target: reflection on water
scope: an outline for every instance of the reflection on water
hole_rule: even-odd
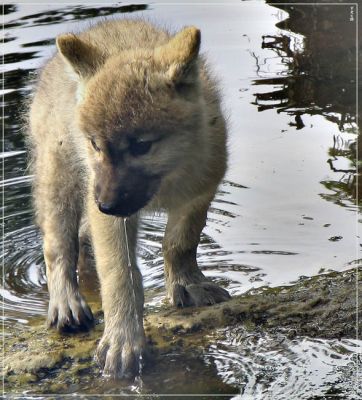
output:
[[[282,76],[270,77],[270,76],[255,80],[253,85],[266,85],[273,90],[255,94],[255,103],[260,111],[274,109],[279,113],[284,112],[294,117],[294,121],[289,124],[299,130],[305,127],[303,115],[321,115],[329,121],[338,125],[341,134],[330,138],[333,145],[330,149],[328,163],[332,171],[344,173],[341,179],[323,181],[322,184],[334,194],[320,194],[325,199],[342,205],[346,203],[355,203],[356,199],[357,170],[356,159],[357,127],[356,112],[356,27],[349,6],[332,6],[317,4],[303,5],[290,2],[271,5],[289,13],[287,18],[283,19],[275,25],[282,30],[278,35],[264,35],[261,48],[272,50],[286,67]],[[290,36],[290,31],[303,37]],[[260,77],[262,67],[258,65]]]
[[[38,26],[62,23],[71,20],[81,20],[91,18],[103,17],[119,13],[130,13],[132,12],[146,10],[148,6],[145,4],[133,4],[122,6],[116,5],[107,7],[77,6],[70,6],[60,9],[50,10],[46,12],[34,13],[29,14],[16,19],[12,19],[4,24],[5,29],[31,26],[33,28]],[[5,14],[9,14],[11,12],[15,12],[17,8],[13,5],[5,5]],[[26,45],[29,46],[40,43],[30,43]],[[40,44],[46,44],[43,40]]]
[[[351,266],[357,259],[354,216],[356,192],[356,161],[355,157],[357,126],[355,106],[355,24],[351,24],[344,8],[322,6],[279,4],[268,5],[258,0],[235,4],[151,4],[95,6],[25,5],[5,5],[4,58],[4,116],[5,138],[1,159],[4,167],[4,285],[2,289],[6,326],[17,324],[21,328],[35,315],[45,315],[48,297],[40,234],[33,221],[30,187],[32,178],[28,171],[22,124],[26,100],[30,94],[36,69],[54,52],[54,39],[57,34],[78,29],[99,17],[128,15],[143,16],[177,27],[187,24],[199,26],[203,33],[203,46],[221,80],[225,107],[230,115],[230,169],[211,207],[199,248],[199,265],[207,276],[228,288],[233,295],[261,286],[288,284],[302,275],[315,275],[321,268],[342,270]],[[241,393],[240,398],[264,399],[266,392],[287,398],[311,398],[310,394],[346,393],[352,378],[350,362],[354,344],[350,341],[333,342],[302,339],[293,341],[259,334],[252,338],[234,330],[225,334],[225,341],[206,350],[203,359],[176,354],[169,355],[167,362],[145,378],[145,390],[156,391],[166,387],[174,393],[184,390],[190,393]],[[159,307],[165,297],[161,241],[166,222],[165,214],[145,217],[142,223],[139,246],[139,262],[143,274],[147,307]],[[97,283],[89,269],[80,274],[81,289],[89,300],[97,298]],[[96,378],[88,388],[73,388],[77,391],[119,393],[119,388],[109,387]],[[201,371],[197,383],[193,373],[187,370],[190,366]]]

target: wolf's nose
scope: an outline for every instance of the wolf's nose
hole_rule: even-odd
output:
[[[104,203],[102,202],[98,204],[98,207],[101,212],[107,214],[112,214],[114,210],[114,206],[113,205],[109,203]]]

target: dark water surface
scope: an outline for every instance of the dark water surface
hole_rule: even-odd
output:
[[[263,1],[222,3],[211,2],[180,5],[175,2],[128,5],[121,3],[105,5],[7,5],[4,9],[4,115],[5,137],[2,159],[4,167],[4,285],[2,289],[5,326],[17,324],[20,329],[29,323],[34,315],[46,315],[47,302],[46,279],[39,232],[34,225],[30,199],[31,176],[27,170],[26,153],[21,125],[25,98],[31,93],[34,71],[53,54],[56,34],[76,31],[101,18],[118,17],[145,17],[176,29],[186,25],[197,25],[202,31],[202,47],[220,80],[225,112],[229,116],[230,150],[229,170],[212,206],[199,249],[199,265],[207,276],[228,288],[231,294],[239,294],[256,287],[289,284],[304,276],[312,276],[331,269],[341,271],[356,266],[359,258],[356,171],[357,122],[356,117],[356,24],[350,5],[273,5]],[[179,369],[161,370],[145,383],[144,391],[183,393],[240,393],[239,399],[310,399],[332,392],[347,399],[352,379],[351,354],[358,343],[349,339],[339,343],[307,339],[285,342],[280,346],[277,338],[261,337],[252,344],[245,340],[238,343],[238,332],[226,332],[225,343],[206,350],[204,359],[193,360],[187,356],[174,356]],[[145,217],[140,235],[139,262],[144,278],[147,306],[159,306],[165,297],[161,243],[166,218],[162,215],[150,218]],[[116,388],[110,388],[96,380],[90,393],[115,393]],[[97,296],[92,279],[82,281],[85,294],[92,298]],[[180,371],[180,366],[198,370],[198,385]],[[88,392],[80,385],[73,393]]]

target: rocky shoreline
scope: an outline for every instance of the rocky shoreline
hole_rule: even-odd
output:
[[[361,308],[357,319],[357,300],[361,305],[361,296],[362,268],[355,268],[341,273],[333,272],[299,280],[295,285],[272,288],[260,288],[243,295],[234,297],[230,301],[209,307],[178,309],[174,309],[166,305],[157,312],[145,314],[145,329],[150,349],[152,364],[158,364],[164,355],[176,350],[185,353],[195,353],[218,340],[218,329],[234,326],[241,326],[251,334],[260,330],[272,333],[281,333],[290,338],[302,336],[330,339],[356,338],[357,321],[362,332],[362,321]],[[103,330],[102,314],[99,304],[91,304],[97,321],[95,327],[91,332],[68,335],[60,335],[45,328],[43,319],[36,319],[28,329],[8,331],[5,337],[5,356],[4,361],[5,393],[60,393],[71,384],[75,385],[80,381],[90,380],[101,374],[93,359],[93,354]]]

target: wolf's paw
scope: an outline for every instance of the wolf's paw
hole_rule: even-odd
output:
[[[67,332],[84,331],[90,329],[93,325],[94,320],[91,310],[79,292],[66,293],[68,294],[65,296],[56,296],[50,299],[48,313],[47,323],[48,327],[54,327],[60,332]]]
[[[211,305],[217,303],[221,302],[226,301],[231,298],[230,294],[226,290],[211,282],[201,282],[201,283],[185,285],[178,284],[174,284],[172,288],[171,295],[171,300],[173,304],[178,307],[197,306]]]
[[[118,330],[114,333],[108,334],[105,332],[99,344],[95,354],[95,358],[97,362],[103,370],[103,374],[106,378],[115,379],[122,379],[131,380],[140,374],[144,361],[143,357],[145,354],[145,343],[144,336],[134,339],[126,339],[122,338],[122,334]]]

